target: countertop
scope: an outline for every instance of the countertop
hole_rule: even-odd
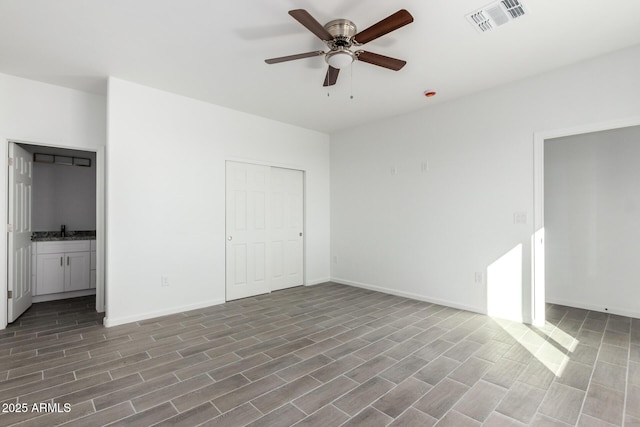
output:
[[[62,241],[85,240],[96,240],[96,230],[89,230],[87,231],[67,231],[63,238],[61,231],[42,231],[32,232],[31,240],[34,242],[51,241]]]

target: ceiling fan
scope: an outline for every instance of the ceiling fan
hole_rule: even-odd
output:
[[[362,31],[358,32],[354,23],[346,19],[335,19],[323,26],[304,9],[296,9],[287,12],[294,18],[325,43],[329,49],[327,52],[321,51],[316,51],[268,59],[264,60],[268,64],[274,64],[294,60],[324,55],[328,67],[323,86],[330,86],[336,84],[340,69],[352,64],[356,60],[361,61],[396,71],[400,70],[406,63],[405,61],[362,50],[351,51],[352,46],[358,47],[413,22],[413,16],[407,11],[402,9]]]

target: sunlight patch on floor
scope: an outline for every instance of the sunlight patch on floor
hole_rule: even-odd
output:
[[[577,348],[578,340],[549,322],[540,327],[522,324],[522,290],[523,284],[522,275],[523,271],[522,260],[522,244],[518,244],[487,267],[487,315],[494,317],[497,323],[521,345],[547,368],[557,376],[562,376],[565,368],[570,359],[570,354]]]

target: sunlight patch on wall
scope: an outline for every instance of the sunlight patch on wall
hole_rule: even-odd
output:
[[[522,244],[518,244],[504,255],[487,267],[487,312],[490,316],[502,318],[518,322],[522,322]]]

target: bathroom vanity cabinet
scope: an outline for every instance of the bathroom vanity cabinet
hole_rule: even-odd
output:
[[[92,258],[95,260],[95,251],[92,256],[92,240],[70,240],[68,241],[46,241],[33,243],[33,251],[35,259],[35,277],[34,296],[92,289]],[[95,272],[95,264],[93,268]]]

